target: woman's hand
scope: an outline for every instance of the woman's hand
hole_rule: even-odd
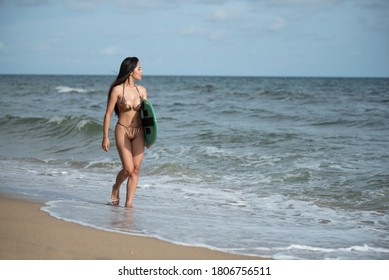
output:
[[[102,149],[107,152],[108,152],[108,151],[110,147],[110,143],[109,138],[104,138],[102,142]]]

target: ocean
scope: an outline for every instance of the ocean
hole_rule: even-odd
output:
[[[0,191],[48,201],[42,209],[56,218],[110,231],[153,237],[174,243],[205,247],[233,253],[283,259],[389,259],[389,78],[211,77],[173,76],[144,76],[140,83],[146,87],[157,116],[159,129],[157,142],[150,150],[146,150],[133,209],[118,207],[107,206],[112,185],[121,165],[114,143],[113,129],[117,118],[112,116],[110,135],[112,147],[107,154],[101,148],[103,119],[107,98],[107,90],[115,76],[19,75],[0,75]],[[121,189],[121,197],[125,198],[125,184]]]

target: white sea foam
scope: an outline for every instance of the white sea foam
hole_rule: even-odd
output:
[[[75,88],[66,86],[57,86],[56,88],[58,93],[68,93],[72,92],[81,93],[93,92],[96,90],[92,89],[79,88]]]
[[[90,121],[88,120],[82,120],[76,124],[78,125],[76,126],[77,130],[81,131],[84,127],[90,123]]]
[[[49,120],[49,123],[53,123],[60,124],[68,118],[64,116],[55,116],[53,118],[52,116]]]

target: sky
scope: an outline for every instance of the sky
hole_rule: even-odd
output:
[[[144,75],[196,75],[219,76],[292,76],[325,77],[389,77],[389,0],[162,0],[0,0],[0,74],[57,74],[116,75],[123,59],[133,55],[140,59]]]

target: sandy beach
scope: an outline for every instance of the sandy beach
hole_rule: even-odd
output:
[[[127,235],[100,230],[56,219],[40,210],[44,203],[35,201],[17,198],[8,195],[0,194],[0,259],[5,260],[120,260],[124,259],[143,260],[205,260],[209,259],[234,260],[259,259],[245,256],[230,254],[203,248],[177,245],[151,238]]]

